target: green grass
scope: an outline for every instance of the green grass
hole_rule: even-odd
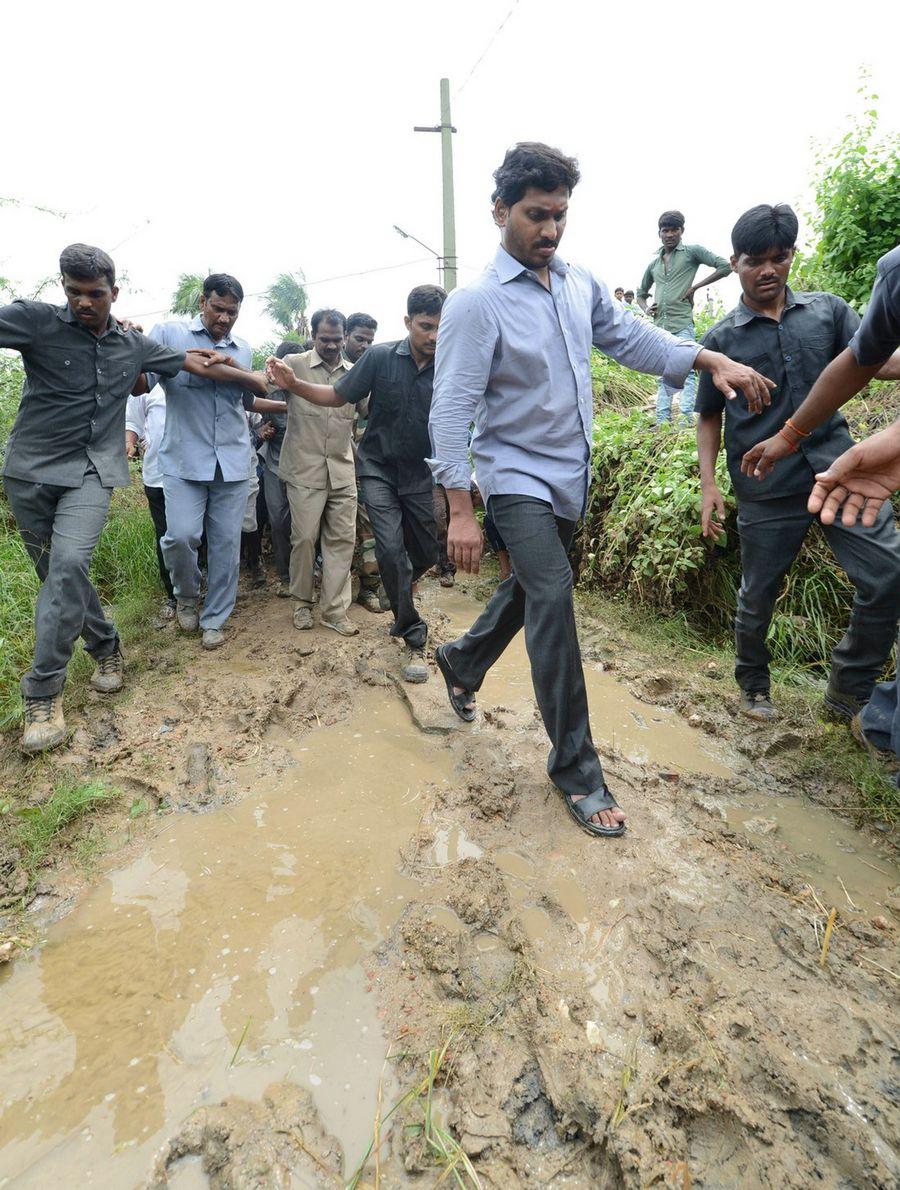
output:
[[[27,807],[13,812],[18,820],[12,832],[12,840],[21,852],[23,866],[32,880],[44,859],[70,826],[98,808],[119,798],[119,791],[109,788],[99,781],[75,782],[63,779],[57,783],[50,797],[40,806]],[[87,850],[76,854],[85,862],[95,854],[94,843]]]

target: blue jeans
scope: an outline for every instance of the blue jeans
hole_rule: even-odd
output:
[[[679,390],[668,385],[660,378],[658,385],[656,409],[656,424],[658,425],[671,420],[672,399]],[[692,370],[686,379],[679,403],[681,416],[685,418],[693,415],[697,382],[697,372]],[[694,329],[693,323],[688,327],[674,334],[678,340],[694,341]]]

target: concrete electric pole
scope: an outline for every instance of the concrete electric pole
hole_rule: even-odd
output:
[[[442,147],[443,227],[443,279],[444,287],[448,293],[457,286],[457,265],[455,227],[455,213],[453,179],[452,135],[458,130],[451,124],[449,80],[445,78],[440,80],[440,93],[441,123],[436,126],[415,126],[413,131],[441,133]]]

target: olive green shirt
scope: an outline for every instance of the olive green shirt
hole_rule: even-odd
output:
[[[355,466],[351,440],[356,411],[352,405],[336,407],[319,407],[292,393],[286,393],[288,406],[287,423],[278,464],[278,476],[286,482],[321,490],[355,486]],[[351,370],[352,366],[343,356],[331,372],[314,348],[307,352],[287,355],[283,358],[299,379],[315,384],[334,384]]]
[[[693,329],[693,308],[691,302],[683,298],[684,293],[692,285],[701,263],[714,268],[718,274],[717,280],[732,272],[730,262],[700,245],[681,243],[671,252],[667,267],[664,258],[664,247],[660,247],[645,272],[637,294],[638,298],[646,300],[653,288],[655,303],[658,309],[655,319],[656,324],[674,334],[687,329]]]

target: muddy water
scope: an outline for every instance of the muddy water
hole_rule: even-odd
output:
[[[682,717],[670,709],[645,703],[635,698],[613,674],[586,661],[584,669],[591,715],[592,734],[597,745],[608,745],[636,764],[654,763],[677,771],[690,771],[725,777],[732,775],[731,759],[724,747],[688,726]],[[500,702],[510,710],[521,712],[534,708],[534,696],[524,638],[520,632],[490,672],[483,688],[482,701]],[[450,620],[451,631],[460,633],[469,627],[482,607],[461,591],[441,591],[438,605]]]
[[[364,971],[366,956],[389,929],[418,886],[397,874],[398,850],[420,822],[424,786],[450,778],[450,753],[412,729],[407,713],[392,695],[366,689],[351,720],[313,732],[291,747],[298,763],[270,786],[242,774],[252,793],[239,804],[203,815],[174,818],[139,859],[111,875],[71,916],[50,930],[46,945],[16,966],[1,986],[4,1006],[0,1028],[0,1186],[138,1186],[159,1147],[196,1106],[232,1094],[258,1099],[269,1082],[286,1076],[311,1089],[325,1126],[342,1141],[348,1162],[357,1160],[369,1138],[386,1046]]]
[[[732,803],[718,806],[730,824],[756,835],[769,833],[788,866],[808,881],[831,904],[848,913],[858,911],[871,914],[884,912],[886,900],[900,883],[900,870],[890,855],[870,843],[850,823],[803,797],[734,798]],[[745,762],[722,741],[714,740],[691,728],[677,712],[638,701],[613,674],[585,664],[593,737],[598,744],[608,744],[635,763],[718,777],[733,777],[735,766]],[[521,714],[535,706],[523,635],[519,634],[490,673],[483,688],[482,701],[501,704]],[[464,631],[472,622],[482,607],[460,591],[442,591],[438,603],[449,617],[452,631]],[[537,942],[547,914],[524,903],[525,923]],[[506,873],[523,882],[528,876],[524,871],[510,870]],[[575,921],[585,923],[586,915],[572,914]],[[469,853],[457,847],[453,859]],[[514,856],[497,862],[513,864]]]

